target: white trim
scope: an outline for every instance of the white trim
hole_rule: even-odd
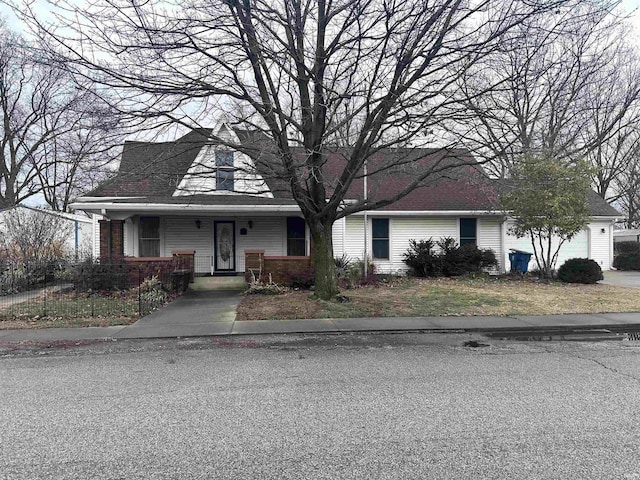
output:
[[[72,208],[92,211],[93,210],[134,211],[143,211],[147,212],[164,211],[184,211],[205,212],[220,213],[218,212],[235,213],[247,213],[249,214],[259,212],[269,213],[278,212],[290,212],[299,213],[301,208],[297,205],[263,205],[259,204],[241,205],[213,205],[191,204],[161,204],[125,203],[121,204],[115,203],[89,204],[75,203]]]
[[[475,217],[483,215],[498,216],[504,215],[504,213],[497,211],[479,211],[472,210],[462,211],[458,210],[446,211],[419,211],[403,210],[399,211],[371,210],[367,210],[367,216],[384,216],[382,217],[398,216],[471,216]],[[360,216],[364,215],[364,212],[357,212],[348,216]]]
[[[609,269],[613,269],[614,252],[614,225],[617,220],[617,218],[615,221],[611,221],[608,227],[609,233],[608,231],[609,241],[609,263],[608,267]]]
[[[159,251],[161,256],[171,256],[165,252],[165,228],[166,217],[164,216],[159,216],[159,242],[160,246],[159,247]]]

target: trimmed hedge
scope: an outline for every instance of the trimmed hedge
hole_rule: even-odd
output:
[[[458,246],[454,238],[446,237],[437,242],[432,239],[418,241],[411,239],[409,249],[403,256],[403,260],[410,268],[413,275],[421,277],[438,276],[444,275],[450,277],[480,272],[497,266],[497,260],[494,252],[489,249],[480,249],[474,245],[469,245]],[[435,251],[435,246],[439,247],[439,252]]]
[[[625,254],[640,255],[640,242],[634,241],[624,241],[622,242],[614,242],[614,253],[617,255],[621,254]]]
[[[567,260],[558,270],[557,275],[560,280],[566,283],[571,283],[594,284],[598,281],[604,279],[600,266],[593,260],[585,258],[573,258]]]
[[[614,259],[613,263],[613,267],[618,270],[640,270],[640,254],[630,254],[618,254]]]

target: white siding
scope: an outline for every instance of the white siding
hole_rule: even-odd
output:
[[[612,235],[613,225],[607,221],[594,221],[589,226],[591,234],[590,237],[590,257],[599,264],[602,270],[610,270],[612,262]]]
[[[210,272],[211,258],[213,254],[214,237],[213,230],[215,221],[235,221],[235,230],[236,272],[244,272],[244,250],[265,249],[265,255],[279,256],[286,255],[286,217],[263,217],[241,218],[219,217],[162,217],[164,248],[161,252],[161,256],[171,256],[172,250],[195,250],[197,259],[196,273],[206,273]],[[201,225],[199,230],[196,225],[196,219],[200,219]],[[240,229],[246,229],[247,235],[240,235]],[[252,227],[248,227],[251,220]]]
[[[237,271],[244,271],[245,267],[244,260],[244,250],[264,250],[266,256],[279,256],[286,255],[286,217],[257,217],[251,219],[253,227],[248,228],[248,220],[242,219],[238,219],[236,223],[236,239]],[[247,228],[247,235],[239,235],[240,228]]]
[[[499,263],[498,267],[498,271],[503,271],[504,265],[504,255],[502,255],[502,225],[503,221],[502,217],[496,218],[493,217],[489,218],[482,217],[478,218],[477,231],[477,244],[479,248],[493,250]]]
[[[100,257],[100,233],[99,220],[103,219],[102,215],[94,214],[91,216],[92,222],[92,251],[94,259]]]
[[[173,250],[195,250],[196,254],[211,256],[213,249],[213,219],[205,217],[164,217],[164,248],[160,253],[161,256],[170,257]],[[196,222],[199,218],[200,222],[200,227],[198,230]]]
[[[389,244],[390,256],[389,260],[379,259],[373,259],[378,271],[382,273],[394,273],[399,271],[403,272],[407,270],[406,264],[402,261],[403,255],[409,247],[409,240],[413,239],[417,240],[431,238],[438,240],[443,237],[449,237],[458,238],[458,220],[454,217],[383,217],[378,215],[374,218],[389,218],[389,233],[390,237]],[[363,216],[346,217],[344,233],[344,239],[340,239],[334,231],[334,241],[338,246],[344,242],[344,252],[353,259],[362,259],[364,255],[364,233],[363,229],[364,221]],[[371,258],[372,246],[371,216],[368,216],[368,246],[367,251]]]
[[[345,247],[344,243],[345,235],[345,230],[346,218],[342,218],[334,222],[332,229],[332,243],[333,247],[334,257],[341,257],[345,252]]]
[[[86,259],[88,255],[93,257],[93,244],[94,240],[93,221],[89,222],[78,222],[79,233],[78,238],[78,260],[82,260]]]
[[[134,237],[134,227],[135,229],[134,219],[130,217],[124,221],[123,244],[123,250],[125,256],[135,256],[135,252],[134,245],[135,244]]]
[[[350,216],[345,219],[344,238],[341,243],[344,245],[344,253],[352,259],[363,259],[364,255],[364,234],[363,230],[364,220],[362,216]]]
[[[437,241],[444,237],[449,237],[458,238],[458,223],[456,217],[395,217],[390,219],[389,224],[390,248],[390,256],[389,260],[382,260],[374,259],[377,270],[382,273],[394,273],[399,271],[404,272],[408,270],[407,265],[402,261],[403,255],[409,249],[409,239],[419,240],[432,238]],[[370,252],[371,250],[371,238],[369,238]],[[371,225],[369,225],[369,233],[371,233]]]

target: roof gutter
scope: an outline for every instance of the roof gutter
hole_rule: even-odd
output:
[[[424,216],[422,215],[434,216],[504,216],[503,212],[495,210],[444,210],[440,211],[428,210],[401,210],[397,211],[385,210],[368,210],[366,215],[371,216]],[[364,215],[364,212],[357,212],[351,215]]]
[[[191,204],[152,204],[136,203],[88,202],[78,202],[70,205],[71,208],[78,210],[94,211],[99,213],[103,210],[120,211],[136,211],[157,212],[164,211],[197,212],[230,212],[230,211],[242,213],[271,212],[300,212],[299,205],[264,205],[260,204],[242,205],[213,205]]]

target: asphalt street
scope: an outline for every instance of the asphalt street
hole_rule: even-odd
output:
[[[352,335],[299,335],[217,338],[0,345],[0,479],[50,479],[373,478],[477,479],[481,478],[640,479],[640,342],[512,342],[467,335],[422,334]],[[463,345],[472,338],[487,346],[476,348]]]

